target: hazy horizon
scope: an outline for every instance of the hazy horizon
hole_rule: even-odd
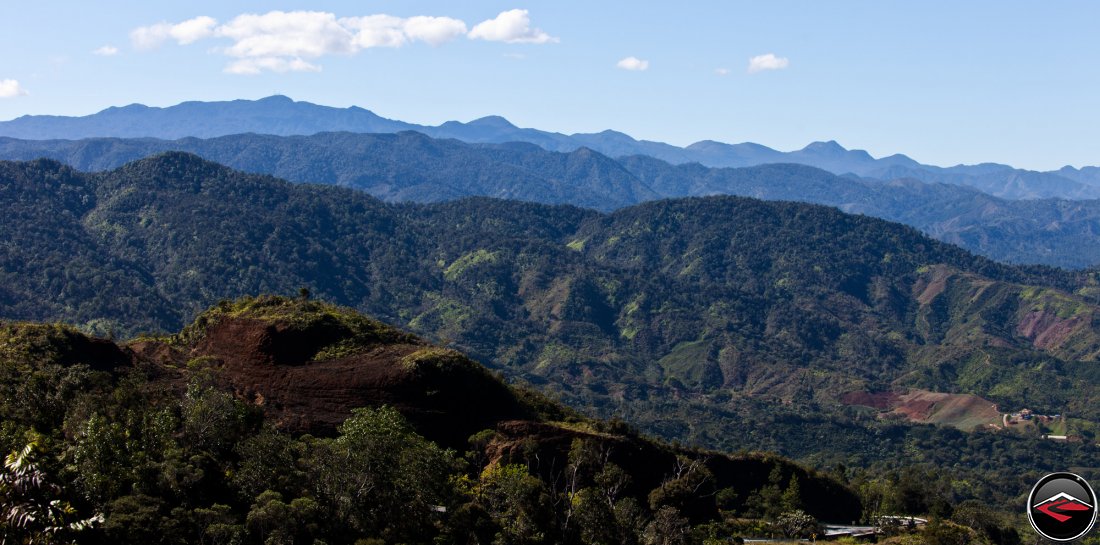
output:
[[[165,106],[191,100],[255,99],[277,94],[332,107],[360,106],[388,118],[429,125],[499,114],[519,126],[569,134],[619,130],[636,138],[684,146],[697,141],[754,142],[780,150],[797,150],[811,142],[832,140],[879,157],[902,153],[924,163],[944,166],[996,162],[1038,171],[1099,164],[1100,114],[1095,93],[1100,44],[1088,37],[1100,6],[1082,1],[1032,7],[997,3],[886,5],[846,2],[809,5],[785,2],[756,5],[707,2],[671,7],[635,4],[628,10],[612,5],[414,2],[318,2],[305,5],[282,2],[215,3],[203,0],[183,5],[130,5],[117,1],[98,4],[27,5],[4,15],[0,42],[11,52],[0,64],[0,119],[31,115],[82,115],[132,103]]]

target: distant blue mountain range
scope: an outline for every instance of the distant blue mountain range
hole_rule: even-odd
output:
[[[517,127],[502,117],[492,116],[465,122],[450,121],[434,127],[387,119],[360,107],[338,108],[297,101],[284,96],[274,96],[254,101],[186,102],[166,108],[150,107],[138,104],[112,108],[84,117],[26,116],[0,123],[0,136],[33,140],[61,139],[70,140],[99,137],[178,139],[188,137],[206,138],[245,133],[280,135],[310,135],[325,132],[384,133],[415,131],[436,138],[450,138],[470,143],[529,142],[550,151],[569,152],[585,147],[614,158],[641,155],[653,157],[674,164],[698,163],[711,167],[742,167],[781,163],[810,165],[837,174],[884,180],[906,179],[968,186],[1004,199],[1032,199],[1055,198],[1079,200],[1100,198],[1100,167],[1068,168],[1050,172],[1029,171],[992,163],[947,167],[927,166],[901,154],[876,159],[863,150],[849,150],[834,141],[811,143],[801,150],[783,152],[755,143],[730,144],[706,140],[684,147],[636,139],[619,132],[564,134]]]
[[[697,163],[674,165],[652,157],[636,155],[614,159],[587,148],[555,153],[529,143],[477,144],[434,138],[411,130],[392,134],[337,132],[300,136],[242,134],[204,139],[96,138],[77,140],[22,140],[0,136],[0,161],[51,158],[85,171],[109,171],[136,160],[167,152],[184,151],[245,172],[268,174],[294,182],[326,184],[355,188],[387,201],[432,203],[481,196],[553,204],[569,204],[608,212],[653,200],[693,196],[737,195],[766,200],[797,201],[835,206],[841,210],[908,224],[936,238],[1001,261],[1078,268],[1100,265],[1100,200],[1010,200],[998,198],[969,187],[907,179],[886,182],[852,175],[839,176],[807,165],[775,164],[736,168],[705,167]]]

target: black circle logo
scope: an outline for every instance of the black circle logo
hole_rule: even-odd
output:
[[[1076,540],[1089,532],[1095,523],[1097,518],[1096,497],[1090,485],[1081,477],[1071,473],[1061,472],[1048,475],[1039,480],[1029,495],[1027,513],[1032,526],[1039,534],[1048,539],[1061,542]]]

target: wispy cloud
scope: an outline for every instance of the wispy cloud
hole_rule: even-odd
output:
[[[777,57],[773,52],[761,55],[755,56],[749,59],[749,63],[747,71],[750,74],[766,71],[786,69],[789,65],[789,59],[782,57]]]
[[[630,71],[646,71],[649,67],[649,61],[640,59],[636,57],[631,56],[620,60],[616,65],[618,68]]]
[[[732,72],[727,68],[718,68],[714,69],[714,74],[721,76],[727,76]]]
[[[499,14],[496,18],[484,21],[469,31],[465,21],[449,17],[419,16],[405,18],[382,14],[339,18],[334,13],[318,11],[273,11],[262,14],[241,14],[222,24],[213,18],[204,16],[173,24],[164,22],[135,29],[129,34],[134,47],[140,49],[153,49],[173,40],[182,46],[209,38],[230,40],[230,45],[210,49],[234,59],[224,69],[229,74],[258,74],[264,72],[314,72],[322,70],[316,60],[330,55],[352,55],[366,49],[383,47],[398,48],[416,42],[439,46],[464,36],[469,38],[510,43],[551,43],[559,40],[532,26],[527,10],[510,10]]]
[[[28,94],[27,90],[15,79],[0,79],[0,99],[24,96]]]
[[[462,20],[446,17],[416,16],[405,20],[403,27],[405,35],[411,40],[424,42],[434,46],[441,45],[467,33],[467,26]]]
[[[113,56],[119,54],[119,49],[112,45],[104,45],[92,51],[92,54],[99,56]]]
[[[296,72],[319,72],[323,69],[319,65],[312,64],[299,58],[289,59],[278,57],[251,57],[235,61],[226,66],[224,70],[227,73],[241,75],[254,75],[259,74],[266,70],[277,73]]]
[[[499,14],[496,18],[484,21],[476,25],[469,33],[469,38],[510,43],[527,43],[536,44],[555,43],[560,40],[537,28],[532,28],[528,10],[514,9]]]
[[[181,45],[190,44],[213,35],[217,22],[214,18],[206,16],[200,16],[175,24],[163,22],[148,26],[136,28],[130,34],[132,44],[139,49],[150,49],[158,47],[170,39],[174,40]]]

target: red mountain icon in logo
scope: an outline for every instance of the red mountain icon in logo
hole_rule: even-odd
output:
[[[1055,519],[1059,522],[1063,523],[1071,519],[1074,513],[1091,511],[1092,507],[1086,503],[1068,494],[1062,492],[1051,497],[1033,506],[1034,509]]]

